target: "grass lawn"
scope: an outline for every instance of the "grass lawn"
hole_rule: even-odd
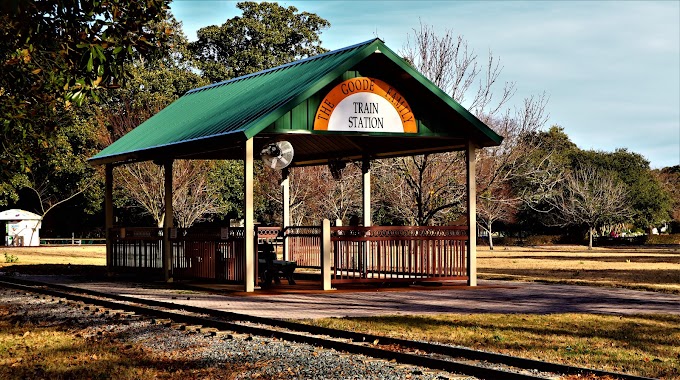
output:
[[[657,291],[669,293],[680,294],[680,246],[650,247],[595,248],[591,251],[581,246],[541,246],[537,247],[497,247],[492,251],[485,247],[478,247],[478,272],[481,279],[501,279],[521,281],[536,281],[588,285],[622,287],[634,289]]]
[[[518,314],[467,314],[462,315],[414,316],[394,316],[363,318],[337,318],[306,320],[309,324],[399,338],[432,341],[541,360],[553,362],[666,379],[680,379],[680,315],[651,315],[615,316],[580,314],[526,315]]]
[[[104,266],[106,264],[105,249],[105,245],[75,245],[71,246],[51,246],[29,247],[0,247],[0,268],[6,267],[12,265],[58,264],[85,265],[100,265]],[[7,257],[14,256],[19,260],[15,263],[8,263]]]

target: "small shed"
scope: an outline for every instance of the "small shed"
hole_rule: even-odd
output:
[[[10,209],[0,213],[0,222],[4,222],[5,226],[3,230],[3,245],[10,246],[39,246],[40,242],[39,231],[41,227],[41,223],[42,217],[34,213],[28,211],[17,209]]]

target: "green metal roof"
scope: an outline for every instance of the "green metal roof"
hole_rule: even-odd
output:
[[[422,98],[424,93],[428,104],[438,103],[437,113],[446,115],[460,125],[454,135],[473,139],[478,146],[489,146],[501,144],[502,138],[414,69],[377,38],[362,43],[267,70],[192,90],[90,159],[90,163],[97,164],[177,158],[204,158],[233,157],[228,155],[210,155],[210,153],[226,149],[231,145],[237,147],[244,141],[263,132],[270,135],[276,122],[299,105],[335,83],[350,70],[360,67],[377,75],[391,70],[394,80],[404,81],[402,85],[420,93],[411,95],[415,98]],[[441,137],[447,137],[447,129],[437,133]],[[441,146],[454,146],[449,142]],[[384,157],[390,152],[382,152]]]

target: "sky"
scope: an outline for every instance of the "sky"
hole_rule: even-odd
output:
[[[422,23],[430,25],[441,36],[449,29],[456,35],[462,35],[478,56],[481,63],[485,63],[490,50],[500,60],[503,70],[498,82],[515,82],[516,93],[509,103],[510,108],[521,106],[525,98],[545,93],[550,98],[546,109],[550,116],[546,126],[559,125],[580,148],[607,151],[623,148],[643,155],[655,169],[680,164],[680,1],[416,1],[400,0],[384,1],[280,1],[280,5],[317,14],[330,22],[331,26],[321,33],[322,47],[333,50],[379,37],[394,51],[402,50],[410,33]],[[241,14],[234,1],[175,0],[171,5],[172,12],[183,24],[183,29],[190,41],[196,40],[196,31],[202,27],[222,24],[228,19]]]

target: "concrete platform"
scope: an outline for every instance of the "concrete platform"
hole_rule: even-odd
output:
[[[632,314],[641,313],[680,314],[680,295],[610,288],[501,281],[479,281],[479,287],[468,287],[458,283],[439,287],[431,286],[400,288],[368,288],[324,292],[315,290],[304,291],[304,284],[294,286],[284,285],[269,290],[252,293],[244,293],[225,285],[196,284],[190,288],[179,284],[96,281],[81,281],[74,277],[54,276],[21,276],[27,279],[78,287],[102,292],[209,308],[264,317],[301,319],[331,317],[455,313],[523,313],[534,314],[567,313]]]

